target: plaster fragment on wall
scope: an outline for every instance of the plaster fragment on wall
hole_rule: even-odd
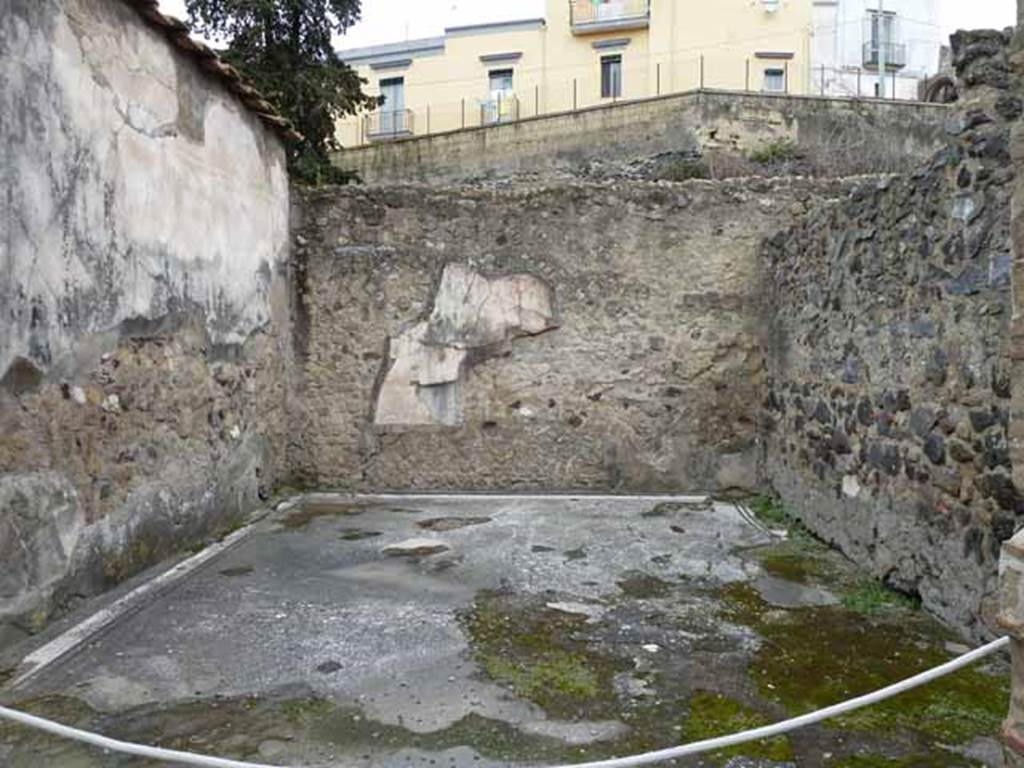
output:
[[[430,316],[391,340],[387,374],[378,394],[375,412],[375,425],[459,425],[462,420],[460,385],[472,365],[492,356],[510,352],[512,339],[541,334],[556,327],[551,288],[539,278],[524,273],[489,279],[463,264],[449,264],[444,269]]]
[[[860,494],[862,487],[856,475],[844,475],[842,482],[842,490],[844,495],[850,498],[856,498]]]

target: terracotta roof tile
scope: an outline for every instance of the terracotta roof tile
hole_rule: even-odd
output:
[[[191,30],[185,22],[159,12],[158,0],[121,0],[126,4],[134,8],[146,23],[160,32],[180,51],[196,59],[202,68],[238,97],[243,105],[286,141],[300,141],[303,137],[294,128],[259,91],[246,81],[239,71],[219,57],[216,51],[190,36]]]

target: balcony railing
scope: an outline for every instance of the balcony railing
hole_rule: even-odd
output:
[[[881,43],[870,41],[863,44],[863,64],[865,68],[879,69],[881,54],[885,54],[886,71],[902,69],[907,66],[907,48],[905,44],[895,43]]]
[[[506,122],[513,122],[519,120],[520,105],[518,99],[513,93],[496,95],[490,99],[481,102],[480,107],[481,112],[480,119],[481,125],[487,125]]]
[[[573,34],[583,34],[598,32],[644,28],[649,27],[650,13],[650,0],[569,0],[570,12],[570,24]]]
[[[414,120],[415,116],[412,110],[405,109],[397,110],[381,110],[367,114],[364,118],[364,129],[366,138],[371,141],[387,141],[414,135]]]

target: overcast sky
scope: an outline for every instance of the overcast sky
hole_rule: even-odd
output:
[[[339,48],[349,48],[443,34],[444,27],[507,19],[539,17],[543,15],[544,0],[362,0],[362,20],[337,41]],[[1005,27],[1015,23],[1016,0],[935,0],[940,10],[938,22],[943,25],[945,36],[959,28]],[[184,19],[184,0],[161,0],[161,8],[166,12]]]

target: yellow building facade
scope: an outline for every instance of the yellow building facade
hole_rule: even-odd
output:
[[[385,98],[378,111],[339,121],[338,137],[344,147],[478,126],[591,107],[624,99],[636,99],[706,88],[802,94],[812,91],[810,64],[812,0],[547,0],[544,18],[449,28],[442,36],[338,52],[367,81],[366,92]]]

